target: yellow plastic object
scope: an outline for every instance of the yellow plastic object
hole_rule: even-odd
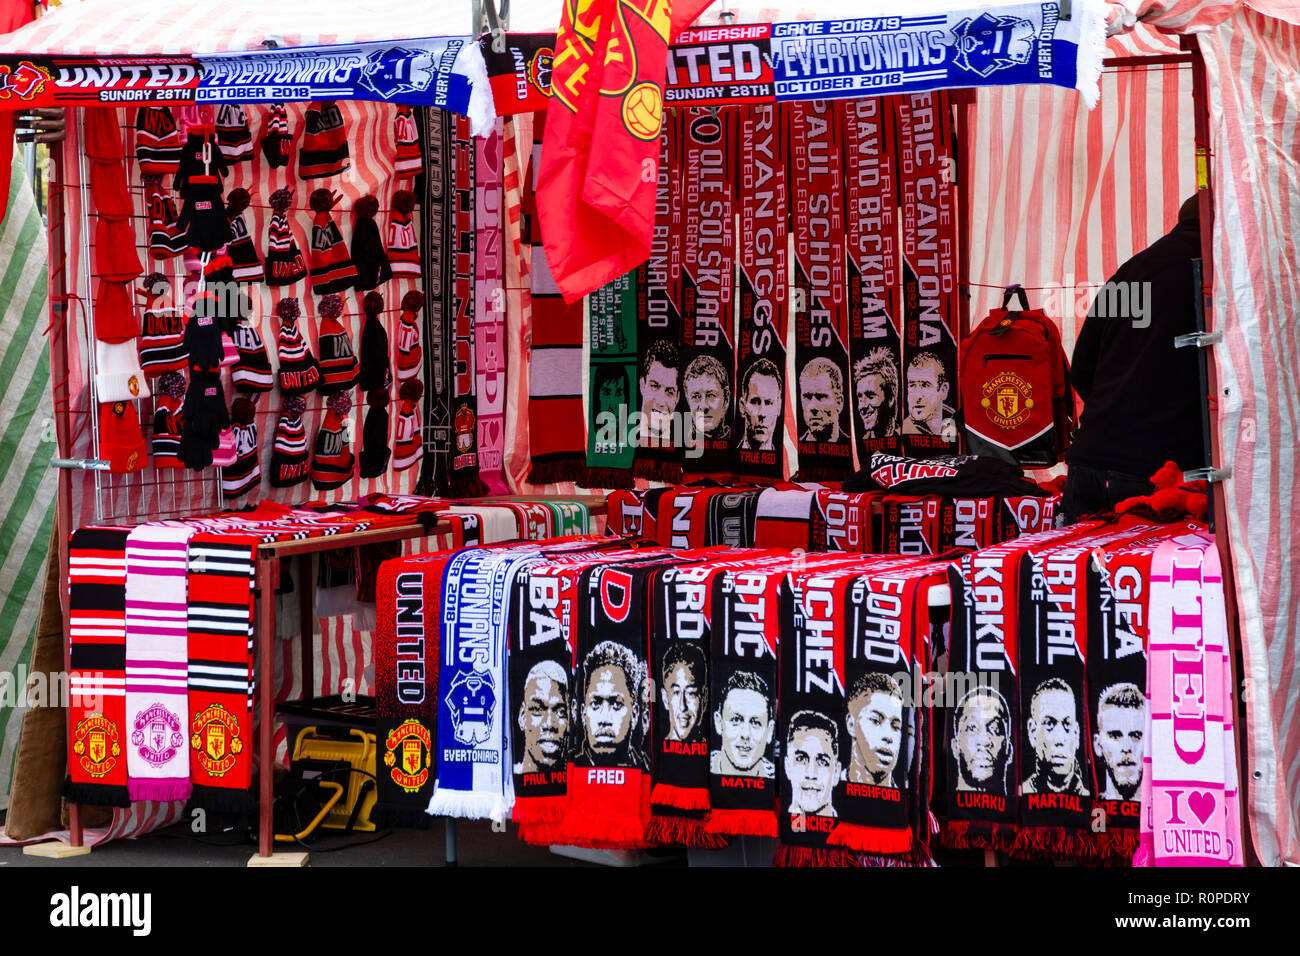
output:
[[[317,826],[321,825],[323,819],[337,804],[344,791],[343,785],[332,781],[322,781],[321,785],[334,791],[316,817],[299,833],[291,835],[275,834],[275,842],[295,842],[299,841],[311,833]]]
[[[293,760],[312,760],[345,764],[360,772],[345,774],[341,772],[334,779],[346,788],[346,797],[335,803],[320,825],[330,829],[345,829],[360,798],[361,808],[352,829],[362,832],[373,832],[376,828],[370,817],[377,800],[377,789],[375,785],[377,744],[375,735],[352,727],[349,732],[353,739],[340,739],[318,735],[315,725],[303,729],[295,740]],[[366,795],[362,799],[363,787]]]

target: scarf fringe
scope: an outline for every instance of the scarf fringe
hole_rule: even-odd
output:
[[[645,849],[651,845],[646,838],[646,821],[638,816],[630,816],[604,813],[595,808],[583,810],[575,815],[570,813],[561,829],[556,842],[585,848],[602,849]]]
[[[874,868],[934,868],[938,865],[925,847],[914,846],[910,852],[896,855],[885,855],[869,853],[861,854],[858,858],[860,866]]]
[[[126,786],[72,782],[69,778],[65,778],[60,790],[61,795],[70,803],[89,805],[128,808],[132,805]]]
[[[552,823],[520,824],[518,832],[519,838],[527,844],[537,846],[546,846],[562,844],[564,838],[562,820]]]
[[[703,820],[672,816],[652,815],[645,832],[647,840],[656,845],[673,845],[691,848],[716,850],[726,848],[730,843],[730,837],[722,834],[712,834],[707,831]]]
[[[635,487],[635,480],[631,470],[600,467],[596,468],[589,467],[583,470],[581,478],[576,482],[582,487],[592,489],[630,489]]]
[[[433,818],[423,811],[400,806],[387,806],[376,804],[370,814],[370,820],[377,828],[390,829],[400,828],[405,829],[428,830],[432,828]]]
[[[860,865],[858,859],[849,851],[838,849],[832,850],[820,848],[794,846],[779,844],[773,860],[773,865],[779,867],[856,867]]]
[[[188,801],[192,794],[193,786],[190,780],[186,779],[154,780],[128,780],[128,791],[131,801],[150,801],[163,802]]]
[[[857,824],[839,823],[827,838],[827,845],[841,847],[865,853],[889,854],[908,852],[912,846],[912,833],[909,829],[897,830],[863,826]]]
[[[673,484],[681,483],[683,472],[681,463],[651,459],[635,459],[632,471],[633,477]]]
[[[655,783],[650,795],[651,803],[658,805],[686,810],[706,811],[710,808],[708,788],[690,788],[680,787],[664,783]]]
[[[194,785],[187,806],[187,816],[189,808],[197,808],[214,813],[245,814],[256,813],[258,801],[249,790],[221,788],[199,785]]]
[[[449,483],[449,493],[451,497],[457,498],[480,497],[489,494],[489,489],[485,482],[476,475],[453,478]]]
[[[776,815],[770,811],[719,809],[715,807],[706,823],[706,832],[714,834],[773,837],[779,837],[778,825]]]
[[[562,455],[539,462],[533,461],[526,479],[527,483],[539,485],[567,482],[578,482],[584,476],[585,466],[585,456]],[[585,484],[584,487],[600,487]]]
[[[949,820],[944,822],[939,841],[940,846],[947,849],[981,849],[1002,852],[1010,852],[1017,841],[1017,831],[1012,825],[961,820]]]
[[[564,818],[568,799],[561,795],[545,797],[516,797],[512,812],[512,821],[520,826],[532,826],[544,824],[559,824]]]
[[[509,806],[501,794],[489,794],[443,789],[435,792],[426,811],[429,815],[465,819],[491,819],[504,822],[509,812]]]
[[[1113,829],[1094,835],[1097,860],[1104,865],[1117,865],[1124,866],[1135,865],[1135,856],[1140,846],[1139,831],[1128,829]]]
[[[1089,833],[1066,827],[1024,827],[1020,831],[1014,844],[1009,852],[1015,859],[1035,861],[1064,859],[1089,863],[1095,859],[1097,851]]]

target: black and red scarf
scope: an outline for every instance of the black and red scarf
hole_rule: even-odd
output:
[[[421,225],[420,252],[424,288],[422,377],[426,387],[423,394],[423,419],[428,438],[417,487],[423,495],[450,493],[452,446],[453,349],[452,335],[456,320],[455,243],[453,204],[459,197],[455,169],[455,130],[453,114],[435,107],[417,111],[423,167],[423,192],[420,204]]]
[[[754,544],[757,504],[760,493],[758,489],[748,490],[725,489],[709,498],[706,516],[706,544],[738,548],[753,548]]]
[[[476,292],[476,151],[467,118],[456,116],[454,145],[454,203],[452,213],[452,261],[453,318],[452,333],[453,365],[451,419],[452,433],[450,492],[455,498],[487,495],[489,488],[480,476],[478,429],[476,311],[478,307]]]
[[[850,434],[849,329],[845,270],[846,242],[840,124],[835,103],[825,100],[794,103],[790,110],[790,185],[793,228],[796,336],[795,351],[796,380],[790,386],[799,412],[796,417],[799,463],[796,480],[833,480],[845,477],[853,471]]]
[[[685,403],[680,394],[683,350],[681,300],[684,247],[681,115],[677,110],[665,111],[661,130],[654,226],[649,260],[638,269],[637,294],[637,341],[638,447],[633,462],[634,477],[673,483],[682,480],[683,434],[678,426]]]
[[[885,495],[880,498],[882,504],[880,549],[883,553],[919,557],[942,553],[940,520],[941,498],[932,496]]]
[[[870,553],[876,552],[873,530],[873,506],[880,495],[873,493],[850,493],[819,489],[813,493],[809,540],[806,547],[811,552],[837,552]]]
[[[848,263],[848,293],[853,429],[858,460],[864,462],[872,451],[898,452],[901,448],[901,431],[904,405],[899,295],[900,260],[898,238],[894,113],[889,100],[876,97],[841,101],[845,163]]]
[[[786,107],[766,103],[739,113],[740,151],[736,203],[741,223],[737,237],[739,265],[739,313],[734,425],[734,474],[781,480],[784,476],[785,409],[787,392],[786,371],[786,335],[788,315],[788,219]]]
[[[659,503],[664,496],[672,492],[672,488],[663,487],[650,489],[612,491],[607,497],[607,532],[612,535],[633,536],[659,540],[658,523]]]
[[[684,110],[682,142],[684,183],[683,217],[686,240],[681,293],[684,352],[682,356],[681,389],[692,427],[683,469],[690,474],[724,478],[731,474],[735,425],[732,406],[736,368],[733,272],[736,241],[734,221],[735,201],[733,182],[737,157],[736,128],[733,112],[694,108]]]
[[[945,498],[941,499],[939,530],[939,548],[941,553],[956,548],[975,550],[1006,540],[997,535],[997,517],[999,500],[995,498]]]
[[[902,434],[905,453],[921,456],[956,452],[959,448],[958,419],[957,342],[958,338],[957,277],[958,242],[954,175],[954,131],[947,93],[940,92],[904,95],[894,100],[900,161],[899,188],[902,223],[903,366],[900,370],[903,409]]]

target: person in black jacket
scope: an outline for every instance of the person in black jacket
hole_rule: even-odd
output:
[[[1174,229],[1123,264],[1096,297],[1077,339],[1071,365],[1071,382],[1084,403],[1079,426],[1066,456],[1069,470],[1061,507],[1068,522],[1099,511],[1108,511],[1125,498],[1150,494],[1154,488],[1148,478],[1170,459],[1185,471],[1205,465],[1202,419],[1204,408],[1195,348],[1174,349],[1174,337],[1195,331],[1195,294],[1192,260],[1202,256],[1198,203],[1195,196],[1183,203]]]

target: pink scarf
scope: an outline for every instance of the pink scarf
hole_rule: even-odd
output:
[[[1232,720],[1232,684],[1226,648],[1226,624],[1219,557],[1212,539],[1196,534],[1170,540],[1159,549],[1152,560],[1148,680],[1148,727],[1143,776],[1140,847],[1133,864],[1140,866],[1242,866],[1240,814]]]

